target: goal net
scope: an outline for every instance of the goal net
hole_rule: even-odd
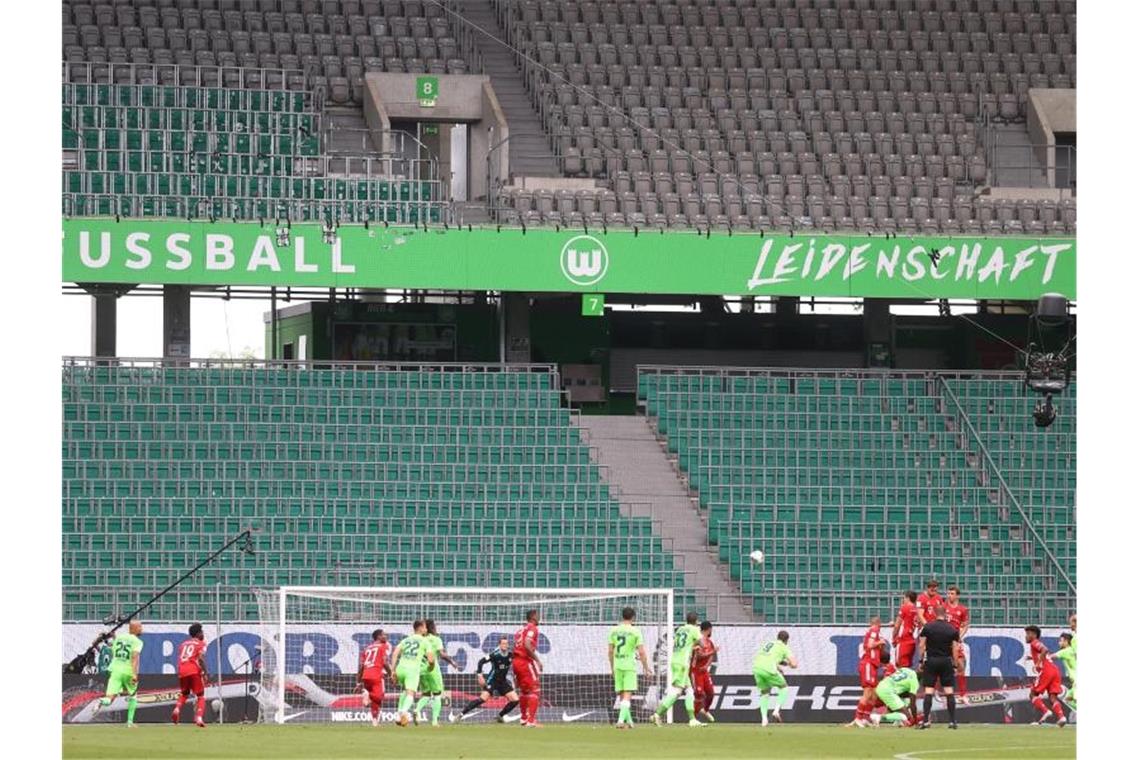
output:
[[[362,722],[370,719],[368,702],[355,685],[361,651],[370,643],[372,630],[382,627],[393,649],[410,632],[413,619],[433,619],[446,650],[458,663],[458,668],[443,664],[445,719],[480,694],[475,665],[506,636],[513,648],[514,635],[525,623],[527,610],[537,609],[540,615],[538,652],[542,662],[540,722],[611,722],[616,719],[614,686],[607,659],[609,629],[620,622],[623,607],[633,607],[654,675],[648,679],[639,671],[638,693],[632,698],[635,720],[646,721],[668,679],[668,657],[672,644],[673,592],[669,589],[549,589],[285,587],[257,592],[260,615],[261,646],[260,719],[264,722]],[[492,721],[507,701],[496,695],[462,720],[467,723]],[[395,721],[398,687],[388,680],[380,718],[387,722]],[[507,719],[519,720],[517,707]]]

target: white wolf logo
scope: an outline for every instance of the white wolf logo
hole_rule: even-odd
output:
[[[593,285],[603,278],[608,268],[608,253],[604,245],[593,236],[580,235],[571,239],[563,246],[560,257],[560,262],[563,274],[571,283],[581,286]]]

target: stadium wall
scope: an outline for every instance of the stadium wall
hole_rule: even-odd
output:
[[[355,675],[302,677],[290,692],[285,719],[292,723],[368,723],[371,714],[355,684]],[[863,692],[855,676],[788,676],[788,698],[782,709],[785,719],[795,723],[837,723],[849,721]],[[969,692],[958,697],[957,720],[963,723],[1026,723],[1038,717],[1028,700],[1028,686],[992,677],[969,679]],[[612,686],[609,675],[544,677],[540,718],[544,723],[601,722],[613,717],[608,704],[584,710],[579,697],[583,692],[604,693]],[[258,722],[263,708],[272,713],[275,704],[255,676],[231,675],[207,686],[207,723]],[[63,723],[122,723],[126,700],[116,699],[110,706],[95,709],[104,690],[106,676],[64,675],[62,715]],[[715,675],[711,711],[718,722],[756,723],[760,695],[752,677]],[[143,675],[139,681],[137,722],[167,724],[180,690],[176,675]],[[450,712],[477,695],[474,676],[449,682]],[[381,704],[380,718],[383,723],[395,723],[398,690],[388,689]],[[471,715],[471,723],[486,723],[497,713],[505,700],[498,696]],[[638,722],[646,721],[645,695],[640,693],[632,697]],[[945,708],[941,699],[934,704],[935,721]],[[679,702],[674,709],[674,721],[681,721],[684,716]],[[507,723],[518,720],[518,711],[507,716]],[[217,699],[225,703],[220,710]]]
[[[372,623],[291,626],[287,671],[321,676],[355,674],[361,648],[369,641]],[[789,643],[801,666],[793,673],[798,676],[855,676],[863,628],[848,626],[787,627],[792,636]],[[543,625],[538,648],[547,674],[592,675],[608,673],[605,642],[610,623],[598,625]],[[1021,628],[972,628],[966,639],[969,677],[1030,678],[1024,658],[1026,651]],[[719,647],[717,674],[750,677],[752,658],[760,643],[775,638],[778,626],[728,625],[714,628],[714,640]],[[442,628],[441,636],[447,649],[461,666],[458,671],[448,667],[450,673],[472,673],[480,655],[496,646],[500,636],[514,634],[500,625],[464,625]],[[147,623],[140,665],[142,674],[176,674],[176,646],[186,638],[186,624]],[[256,623],[222,623],[223,674],[242,674],[262,641]],[[98,624],[64,624],[63,661],[67,661],[83,650],[104,629]],[[207,639],[212,645],[207,654],[208,668],[216,671],[215,625],[205,622]],[[1052,650],[1056,650],[1059,631],[1047,631],[1042,641]],[[393,646],[405,634],[394,631],[390,636]],[[598,646],[582,645],[593,639]]]

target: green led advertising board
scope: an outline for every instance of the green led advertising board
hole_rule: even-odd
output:
[[[285,246],[271,224],[165,220],[68,219],[63,223],[62,274],[66,282],[398,288],[539,292],[632,293],[1034,300],[1047,291],[1076,299],[1076,240],[1056,237],[898,237],[815,234],[777,235],[610,230],[462,229],[341,226],[333,243],[324,242],[320,224],[293,224]]]

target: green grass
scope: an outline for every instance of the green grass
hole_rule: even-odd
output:
[[[828,725],[785,725],[763,729],[754,725],[716,725],[703,728],[638,726],[636,730],[620,732],[609,726],[554,725],[532,730],[514,726],[487,725],[402,728],[387,726],[352,725],[212,726],[202,731],[191,726],[143,725],[129,731],[123,726],[64,726],[63,758],[274,758],[403,758],[417,756],[429,758],[496,758],[503,760],[576,757],[601,758],[892,758],[905,754],[904,760],[953,760],[973,758],[1043,760],[1075,757],[1076,730],[1022,726],[964,726],[955,733],[940,725],[927,732],[899,729],[849,729]]]

